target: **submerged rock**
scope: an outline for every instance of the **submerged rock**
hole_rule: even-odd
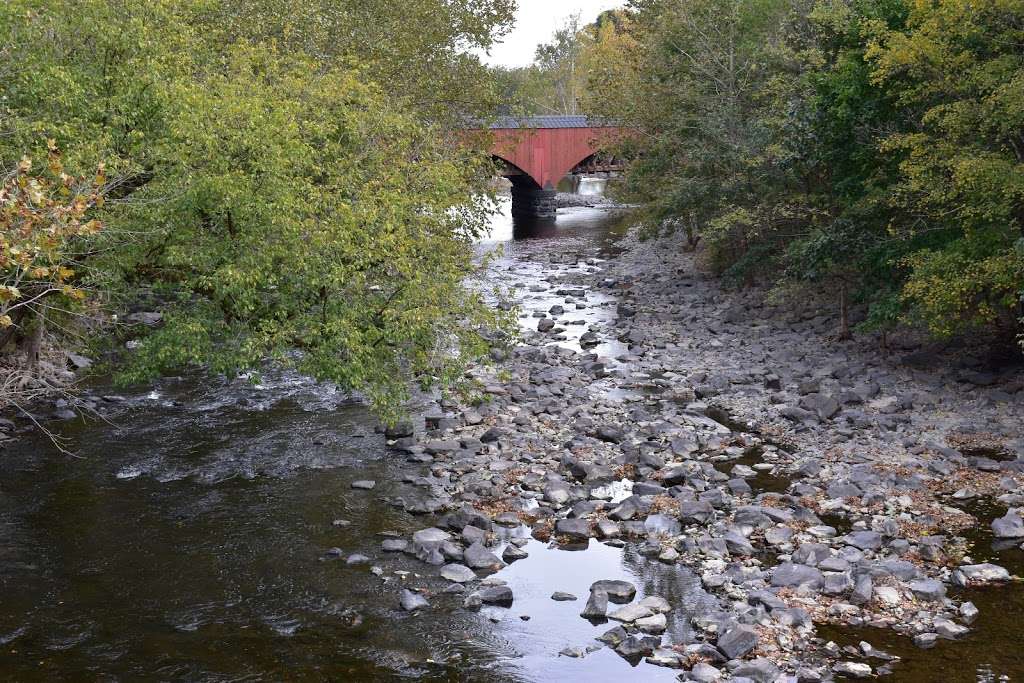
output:
[[[406,611],[413,611],[429,607],[429,603],[422,595],[413,592],[407,589],[403,589],[400,595],[400,606]]]

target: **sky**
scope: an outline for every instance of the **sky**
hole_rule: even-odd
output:
[[[487,64],[513,67],[527,65],[532,63],[535,50],[538,44],[548,41],[559,26],[574,13],[580,12],[581,25],[593,22],[602,11],[623,6],[626,0],[518,0],[518,6],[515,29],[501,43],[492,48],[490,55],[483,58]]]

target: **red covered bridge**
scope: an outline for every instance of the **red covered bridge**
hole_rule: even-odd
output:
[[[538,116],[525,118],[503,117],[490,126],[493,139],[492,154],[504,163],[503,174],[512,181],[513,215],[551,219],[555,217],[556,209],[555,195],[558,182],[569,173],[618,170],[614,163],[601,159],[600,153],[608,148],[622,133],[622,128],[590,120],[585,116]]]

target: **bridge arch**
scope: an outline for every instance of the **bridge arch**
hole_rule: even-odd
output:
[[[560,179],[607,147],[621,132],[621,128],[590,120],[584,116],[540,116],[521,119],[505,117],[491,125],[492,155],[506,164],[507,173],[503,174],[513,182],[513,214],[551,219],[556,216],[555,189]]]

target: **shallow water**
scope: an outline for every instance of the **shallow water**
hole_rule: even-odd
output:
[[[80,458],[58,456],[43,438],[26,435],[0,455],[0,679],[21,681],[66,680],[275,681],[279,680],[570,681],[675,680],[678,672],[641,663],[635,667],[605,647],[581,659],[558,655],[564,648],[585,647],[614,624],[594,624],[580,617],[592,581],[623,578],[636,584],[640,597],[655,593],[682,607],[671,614],[666,642],[683,642],[690,636],[687,616],[708,610],[709,599],[690,570],[641,557],[632,545],[617,549],[592,540],[586,550],[560,549],[530,538],[524,548],[530,555],[495,574],[514,589],[512,609],[461,610],[461,595],[444,595],[435,570],[404,555],[380,553],[381,533],[406,536],[433,523],[430,517],[413,517],[388,501],[426,497],[430,488],[402,482],[411,474],[424,474],[387,449],[368,411],[333,389],[290,374],[277,374],[256,385],[199,377],[171,378],[133,394],[111,414],[111,423],[71,421],[62,426]],[[480,250],[503,249],[492,265],[503,282],[516,283],[524,330],[537,328],[533,312],[563,304],[564,338],[553,342],[571,349],[590,325],[604,325],[616,316],[613,290],[589,291],[578,310],[550,291],[530,291],[550,278],[586,273],[614,254],[624,226],[617,215],[596,208],[563,211],[557,225],[513,225],[506,203]],[[888,631],[822,629],[822,634],[845,645],[868,641],[903,658],[889,680],[916,682],[987,680],[986,671],[1024,681],[1019,617],[1024,614],[1024,591],[1020,587],[966,592],[982,612],[966,640],[923,651]],[[410,572],[405,584],[430,589],[431,609],[414,616],[397,610],[398,569]],[[1024,573],[1021,551],[993,551],[983,532],[976,537],[975,559],[996,561]],[[362,566],[324,558],[336,546],[344,556],[361,552],[385,570],[386,583]],[[659,400],[658,376],[637,377],[636,392],[622,392],[623,400]],[[750,480],[756,492],[784,490],[788,482],[765,471]],[[594,352],[611,359],[628,354],[625,346],[603,334]],[[722,466],[757,465],[761,455],[751,452]],[[375,479],[373,491],[352,490],[352,481]],[[573,592],[577,601],[552,602],[553,591]],[[555,247],[579,255],[568,260],[551,256]],[[621,496],[629,484],[610,486],[608,496]]]
[[[555,603],[547,598],[554,589],[585,593],[581,563],[599,578],[638,576],[641,568],[621,550],[603,546],[575,555],[530,541],[530,557],[504,570],[518,598],[500,624],[461,609],[461,596],[433,595],[431,610],[413,617],[398,611],[395,569],[409,571],[408,585],[439,591],[444,585],[431,569],[405,555],[380,553],[381,532],[410,533],[431,524],[390,504],[387,499],[424,497],[425,489],[401,482],[411,469],[387,448],[371,414],[333,389],[289,374],[267,376],[262,384],[197,377],[171,378],[131,395],[111,413],[110,422],[73,420],[60,425],[79,457],[60,456],[40,436],[26,435],[0,453],[0,675],[4,680],[401,680],[545,681],[550,667],[596,681],[607,672],[630,673],[630,664],[605,652],[582,661],[556,657],[566,645],[586,646],[598,630],[577,615],[583,603]],[[575,239],[589,258],[608,248],[616,220],[604,211],[577,209],[565,211],[558,228],[531,226],[514,236],[507,203],[483,249],[508,244],[502,263],[522,271],[524,280],[544,276],[545,244]],[[363,566],[323,558],[332,547],[366,555],[386,571],[387,584]],[[670,672],[645,665],[645,681],[670,677]],[[352,480],[375,479],[373,491],[353,490]],[[558,637],[543,625],[556,618]],[[578,315],[596,316],[598,306]],[[527,612],[537,621],[518,619]]]

